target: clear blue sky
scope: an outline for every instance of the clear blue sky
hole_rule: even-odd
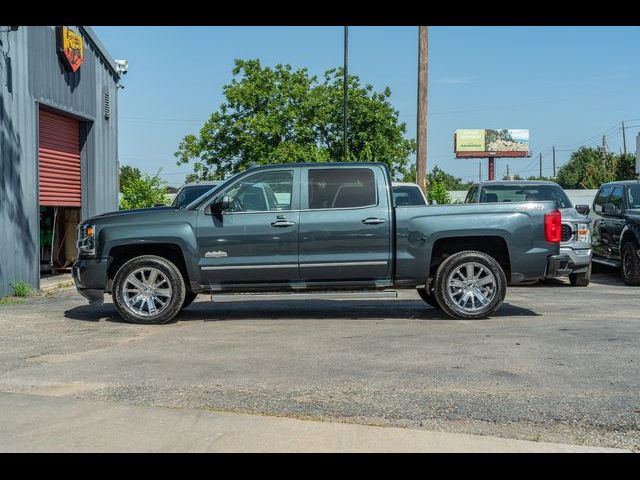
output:
[[[452,136],[456,128],[529,128],[533,158],[498,160],[496,176],[503,176],[508,161],[512,173],[537,175],[539,151],[543,153],[543,174],[551,174],[551,145],[557,145],[557,166],[566,162],[571,149],[583,143],[590,145],[600,143],[606,131],[609,148],[617,152],[622,149],[621,120],[628,120],[627,147],[635,151],[635,138],[640,128],[640,27],[429,27],[429,86],[428,169],[436,165],[466,180],[478,179],[478,160],[455,160]],[[183,135],[197,132],[204,121],[223,102],[222,86],[229,81],[234,58],[258,58],[265,64],[288,63],[295,67],[307,67],[314,75],[342,64],[342,27],[101,27],[94,29],[113,57],[129,60],[129,71],[122,81],[126,88],[119,91],[119,148],[121,164],[134,165],[152,174],[160,168],[171,185],[180,185],[190,166],[176,166],[173,155]],[[391,100],[408,128],[408,136],[415,139],[417,79],[417,27],[350,27],[349,71],[381,91],[386,85],[392,89]]]

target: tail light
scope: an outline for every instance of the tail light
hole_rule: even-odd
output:
[[[547,242],[556,243],[560,243],[562,234],[562,228],[561,215],[560,211],[556,210],[551,212],[546,213],[544,218],[545,238]]]

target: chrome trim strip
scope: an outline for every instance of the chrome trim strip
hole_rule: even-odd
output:
[[[201,270],[222,270],[245,269],[262,269],[285,268],[297,268],[299,264],[275,264],[271,265],[237,265],[215,266],[205,266],[201,267]]]
[[[360,262],[338,262],[318,263],[314,263],[300,264],[300,267],[329,267],[352,266],[364,266],[383,265],[387,265],[389,261],[364,261]]]
[[[299,264],[277,264],[273,265],[236,265],[214,266],[205,266],[201,267],[201,270],[220,270],[243,269],[259,269],[282,268],[297,268]],[[389,261],[363,261],[361,262],[341,262],[319,263],[314,263],[300,264],[299,267],[330,267],[353,266],[364,266],[387,265]]]

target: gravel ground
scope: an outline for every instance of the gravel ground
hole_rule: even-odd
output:
[[[56,397],[71,397],[131,404],[229,411],[489,435],[530,440],[640,449],[640,317],[637,306],[638,288],[624,286],[614,272],[596,273],[589,288],[571,287],[565,281],[551,281],[535,286],[509,287],[505,304],[492,318],[478,321],[451,320],[422,302],[414,291],[403,291],[397,300],[298,301],[269,301],[248,295],[234,301],[209,302],[203,295],[174,322],[165,326],[143,326],[121,323],[111,303],[94,308],[72,290],[31,298],[24,304],[0,305],[0,392],[15,392]]]

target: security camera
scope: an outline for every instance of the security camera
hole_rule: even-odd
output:
[[[127,73],[128,67],[128,61],[123,59],[116,59],[115,61],[117,72],[124,75]]]

